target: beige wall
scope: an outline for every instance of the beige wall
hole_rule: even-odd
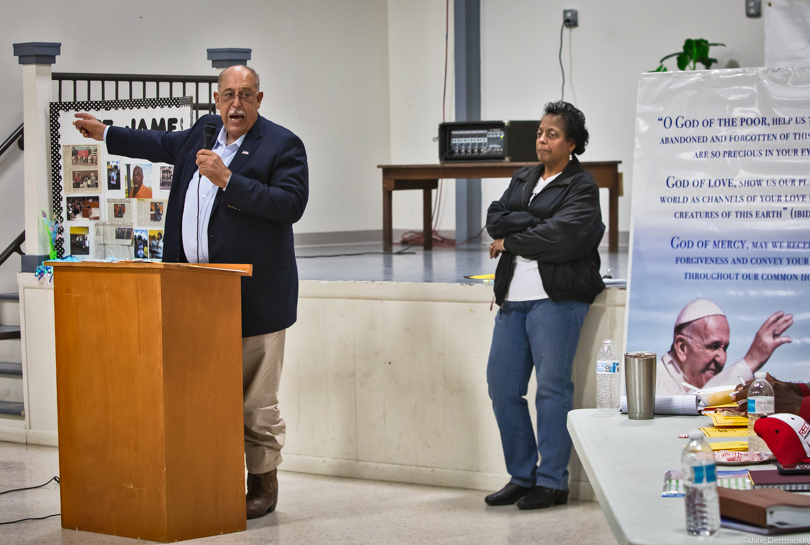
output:
[[[620,200],[620,231],[629,231],[637,85],[640,73],[657,68],[660,57],[680,49],[686,38],[703,38],[728,44],[716,50],[719,65],[758,66],[763,65],[763,19],[748,19],[739,0],[679,0],[583,0],[573,3],[567,0],[481,0],[482,119],[538,119],[545,102],[560,99],[561,76],[558,57],[563,9],[576,8],[579,12],[579,28],[564,31],[563,63],[566,75],[565,99],[575,103],[586,113],[592,141],[583,160],[622,160],[626,196]],[[441,119],[444,37],[444,2],[389,0],[389,64],[391,68],[391,153],[392,161],[422,163],[437,161],[437,146],[431,140]],[[418,192],[400,192],[394,201],[394,229],[417,229],[420,225],[421,197]],[[454,182],[446,182],[439,229],[454,230]],[[501,195],[508,181],[484,180],[482,199],[484,206]],[[448,87],[448,120],[453,120],[452,85]],[[452,81],[452,0],[449,73]],[[607,209],[606,193],[601,206]]]
[[[486,366],[496,309],[491,311],[491,285],[429,284],[382,282],[301,282],[298,322],[287,331],[285,365],[279,398],[288,431],[283,457],[285,470],[495,491],[508,481],[499,436],[487,391]],[[626,290],[612,287],[598,296],[584,323],[574,363],[575,408],[595,407],[594,361],[603,338],[623,339]],[[593,499],[590,487],[575,457],[572,463],[571,487],[578,498]],[[533,381],[527,399],[533,399]]]
[[[380,178],[376,165],[389,161],[388,15],[385,0],[295,0],[261,0],[173,2],[154,0],[96,2],[89,0],[33,0],[29,2],[4,3],[0,27],[0,93],[7,107],[0,110],[0,138],[6,137],[22,120],[22,69],[13,54],[12,43],[38,41],[62,42],[62,52],[53,68],[57,72],[217,74],[206,57],[206,48],[241,47],[253,49],[250,65],[260,72],[265,97],[260,113],[298,133],[306,145],[310,161],[311,196],[307,213],[297,226],[298,233],[381,229]],[[0,244],[2,248],[23,229],[22,200],[22,153],[0,159]],[[16,291],[15,273],[19,266],[11,264],[0,267],[0,291]]]
[[[580,0],[574,3],[567,0],[495,0],[482,2],[482,115],[488,119],[534,118],[540,115],[544,102],[560,99],[561,76],[558,56],[563,8],[578,8],[579,27],[563,32],[563,63],[566,81],[565,98],[584,111],[592,139],[582,160],[589,161],[621,160],[623,164],[625,196],[620,201],[620,232],[630,229],[630,206],[633,183],[633,162],[637,87],[640,73],[655,69],[661,57],[681,49],[686,38],[703,38],[728,45],[710,51],[720,61],[712,68],[762,66],[764,61],[764,18],[752,19],[745,16],[744,3],[736,0],[680,0],[676,2],[669,0]],[[485,185],[484,204],[499,197],[505,185]],[[603,210],[607,210],[606,191],[603,191]],[[671,58],[667,65],[672,69],[676,66]]]
[[[240,0],[225,8],[220,1],[166,2],[156,0],[95,2],[90,0],[34,0],[6,4],[0,23],[0,50],[6,56],[0,66],[0,90],[7,106],[0,111],[0,139],[22,122],[22,71],[11,51],[14,42],[55,41],[64,44],[53,70],[125,73],[215,74],[204,52],[209,47],[252,47],[252,66],[260,71],[266,97],[261,113],[301,134],[309,152],[312,190],[309,209],[297,227],[299,233],[381,229],[380,175],[375,165],[390,162],[436,162],[438,145],[432,140],[441,120],[445,33],[445,2],[438,0]],[[621,230],[629,229],[636,88],[640,72],[654,68],[662,55],[678,49],[686,37],[703,37],[729,44],[718,51],[721,67],[733,61],[744,67],[763,63],[763,19],[747,19],[739,0],[644,0],[579,0],[580,27],[565,33],[566,96],[585,110],[593,138],[586,160],[623,160],[626,195],[621,201]],[[562,9],[573,6],[562,0],[482,0],[482,114],[489,119],[537,118],[544,102],[559,98],[560,76],[557,57]],[[0,247],[22,230],[22,157],[17,149],[0,158]],[[394,228],[417,229],[422,225],[420,192],[401,192],[394,202]],[[447,182],[439,228],[454,229],[454,182]],[[0,291],[15,291],[15,264],[0,267]],[[452,1],[448,96],[447,119],[453,118]],[[484,182],[484,204],[501,194],[505,181]]]

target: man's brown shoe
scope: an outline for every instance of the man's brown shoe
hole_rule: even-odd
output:
[[[254,474],[248,473],[247,482],[246,509],[247,519],[252,519],[259,518],[274,511],[276,507],[278,496],[278,491],[277,470],[275,469],[269,472],[261,474]]]

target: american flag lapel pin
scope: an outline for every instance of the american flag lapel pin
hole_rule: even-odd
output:
[[[241,153],[241,154],[248,155],[249,155],[249,152],[245,150],[244,149]]]

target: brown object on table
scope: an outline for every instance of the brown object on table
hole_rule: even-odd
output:
[[[438,188],[438,179],[511,178],[516,169],[526,166],[533,166],[539,163],[499,162],[481,162],[429,164],[425,165],[378,165],[383,174],[383,251],[388,252],[393,250],[392,191],[423,189],[423,228],[424,250],[432,250],[432,205],[431,190]],[[618,198],[623,195],[623,185],[622,174],[618,170],[619,161],[581,162],[582,168],[591,173],[599,187],[609,189],[608,235],[610,252],[618,252]]]
[[[802,491],[806,492],[810,491],[810,475],[792,475],[780,474],[777,469],[749,470],[749,477],[755,489],[764,489],[773,488],[794,491]]]
[[[791,517],[786,517],[782,514],[785,510],[793,514],[793,518],[802,518],[806,524],[810,522],[810,497],[775,489],[749,490],[736,490],[718,486],[721,516],[748,523],[756,526],[765,527],[773,525],[774,521],[785,521]],[[796,510],[806,511],[806,515],[802,517],[795,517]],[[795,525],[806,528],[807,524]]]
[[[241,276],[251,275],[251,265],[215,265],[207,267],[175,263],[137,262],[49,262],[54,268],[55,340],[62,528],[157,541],[168,542],[239,531],[246,529],[241,344]]]

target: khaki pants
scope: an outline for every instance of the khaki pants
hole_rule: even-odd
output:
[[[280,452],[284,444],[286,435],[286,425],[280,414],[278,403],[278,393],[283,363],[285,330],[251,337],[243,337],[242,342],[245,444],[246,467],[249,473],[259,474],[268,472],[278,467],[282,460]]]

